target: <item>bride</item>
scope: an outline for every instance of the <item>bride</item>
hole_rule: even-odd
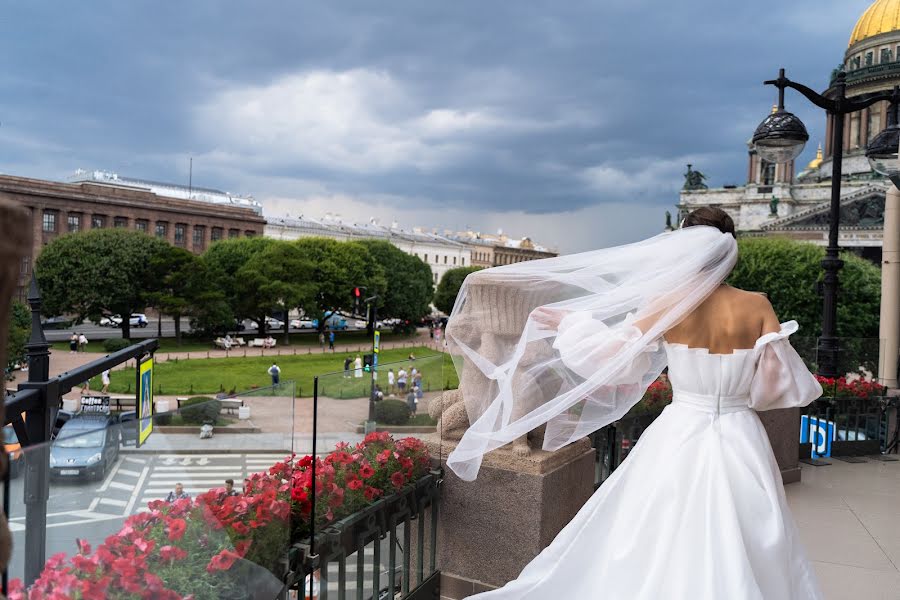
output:
[[[607,598],[613,600],[811,600],[823,597],[791,516],[772,449],[756,411],[807,405],[823,392],[787,339],[799,327],[794,320],[781,324],[764,294],[740,290],[723,283],[738,258],[732,219],[720,209],[701,208],[688,215],[680,229],[631,245],[486,270],[469,277],[461,290],[446,331],[451,350],[492,387],[488,399],[464,398],[472,425],[448,459],[448,466],[464,480],[475,479],[484,454],[540,427],[544,429],[543,449],[554,450],[622,417],[667,365],[674,400],[643,434],[635,448],[549,546],[526,566],[518,578],[501,588],[474,596],[480,600]],[[504,312],[526,314],[520,335],[490,338],[470,319],[509,318]],[[501,301],[482,301],[487,288],[504,290]]]

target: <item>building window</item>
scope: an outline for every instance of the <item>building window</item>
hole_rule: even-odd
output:
[[[57,213],[54,211],[43,211],[43,226],[42,228],[44,232],[57,232]]]
[[[238,238],[240,233],[238,229],[229,229],[229,232],[228,237],[231,238]]]
[[[853,68],[858,70],[861,66],[861,58],[860,56],[856,56],[853,60]],[[897,48],[900,49],[900,47]]]
[[[465,259],[463,256],[461,259],[461,266],[465,266]]]
[[[129,218],[125,217],[118,216],[114,218],[114,228],[126,228],[128,225],[128,219]]]
[[[205,242],[205,227],[201,226],[194,226],[193,231],[193,245],[194,249],[203,249]]]
[[[428,262],[428,255],[426,252],[424,255],[423,261],[426,263]]]
[[[220,227],[213,227],[211,231],[211,241],[217,241],[223,239],[223,229]]]
[[[867,142],[873,140],[871,139],[881,131],[881,115],[880,110],[873,106],[869,108],[867,135]]]
[[[167,239],[167,234],[168,226],[167,222],[157,221],[155,228],[155,232],[156,236],[160,238]]]
[[[445,265],[446,265],[448,261],[448,258],[445,254],[443,258],[445,260],[443,261]]]
[[[880,63],[888,63],[892,61],[891,50],[888,48],[883,48],[880,52]]]
[[[861,140],[860,113],[853,113],[850,117],[850,125],[849,140],[851,149],[860,147]]]
[[[135,223],[136,230],[147,234],[149,227],[149,222],[144,219],[138,219]]]
[[[105,216],[101,215],[92,215],[91,228],[95,229],[105,228]]]
[[[438,283],[438,276],[436,273],[432,276],[434,277],[434,282],[435,284]]]
[[[870,51],[865,54],[865,66],[871,66],[873,63],[873,53],[874,52]]]
[[[456,265],[457,263],[457,257],[453,257],[453,265]]]
[[[30,257],[26,256],[22,258],[20,266],[20,274],[25,275],[29,274],[30,270]]]
[[[761,184],[766,186],[773,185],[775,180],[775,176],[776,164],[761,160]]]
[[[187,225],[183,224],[176,224],[174,231],[174,242],[176,246],[184,247],[186,244],[186,231]]]
[[[245,236],[247,237],[251,237],[255,236],[255,231],[251,230],[246,230],[245,232]]]
[[[81,228],[81,215],[77,214],[72,214],[70,213],[67,217],[67,224],[68,232],[73,233],[79,231]]]

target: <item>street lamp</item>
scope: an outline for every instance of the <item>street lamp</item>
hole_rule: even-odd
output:
[[[880,101],[888,100],[892,102],[888,115],[893,115],[893,131],[891,124],[872,141],[870,162],[877,171],[891,177],[892,181],[899,175],[897,152],[900,131],[897,127],[898,90],[877,92],[847,99],[845,73],[841,70],[834,81],[835,98],[828,98],[803,85],[785,78],[784,69],[780,69],[778,79],[763,82],[779,89],[779,101],[777,110],[765,118],[753,135],[754,148],[762,158],[770,162],[781,163],[787,162],[799,156],[809,136],[801,120],[784,109],[784,89],[791,88],[797,90],[815,105],[825,110],[833,117],[831,197],[828,244],[822,264],[824,271],[824,293],[822,331],[818,347],[818,374],[828,377],[838,377],[837,299],[838,273],[844,263],[839,257],[838,235],[839,231],[844,125],[845,115],[861,110]],[[874,142],[882,138],[881,147],[875,147]],[[889,146],[893,139],[893,149]]]

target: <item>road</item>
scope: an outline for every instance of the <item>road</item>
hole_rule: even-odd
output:
[[[252,473],[262,471],[286,457],[284,453],[267,453],[227,454],[211,453],[204,454],[121,454],[103,481],[51,481],[47,531],[47,559],[60,551],[70,556],[77,551],[76,539],[86,540],[95,549],[105,538],[120,530],[126,517],[146,509],[150,501],[164,498],[179,481],[192,497],[224,484],[225,479],[232,478],[239,490],[245,477]],[[8,570],[10,579],[22,578],[24,574],[25,514],[23,499],[24,477],[20,476],[10,482],[10,525],[13,535],[13,553]],[[371,594],[374,548],[370,545],[364,549],[366,559],[363,568],[365,589]],[[348,557],[346,563],[347,592],[355,596],[357,562],[355,554]],[[381,542],[381,585],[385,586],[389,540]],[[329,592],[338,592],[337,567],[334,563],[329,570]],[[402,564],[402,551],[398,548],[398,564]],[[397,534],[403,539],[402,528]]]

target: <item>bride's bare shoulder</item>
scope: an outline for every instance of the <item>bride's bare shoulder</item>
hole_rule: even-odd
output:
[[[739,309],[749,317],[755,320],[758,319],[761,323],[761,333],[766,333],[770,331],[778,331],[780,325],[770,301],[764,292],[751,291],[738,288],[730,287],[733,292],[732,300]]]

